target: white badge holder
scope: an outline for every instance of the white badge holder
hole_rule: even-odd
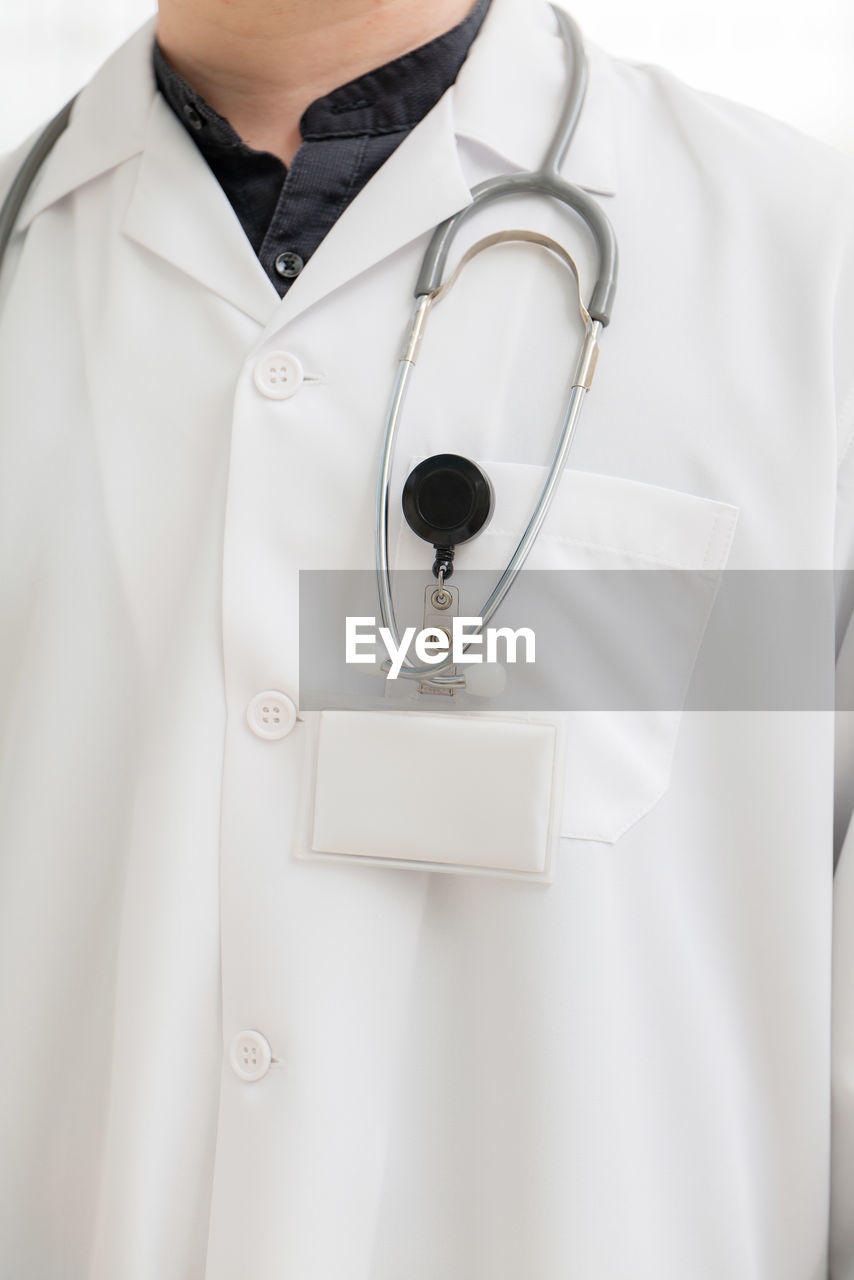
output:
[[[297,855],[302,859],[343,861],[356,865],[481,875],[547,882],[552,878],[563,792],[562,736],[557,726],[529,717],[386,710],[327,710],[309,718],[307,744],[310,755],[306,810]]]

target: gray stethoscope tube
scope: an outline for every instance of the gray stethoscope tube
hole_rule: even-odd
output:
[[[1,269],[9,241],[25,198],[47,156],[68,124],[75,99],[73,97],[49,123],[38,137],[16,175],[0,210],[0,265]]]
[[[393,606],[388,545],[389,490],[394,447],[406,396],[430,309],[452,287],[466,263],[483,250],[500,243],[523,241],[536,243],[551,251],[572,271],[578,291],[578,306],[586,329],[553,461],[528,525],[497,584],[477,615],[481,620],[480,629],[485,628],[507,596],[532,547],[549,510],[566,463],[586,393],[592,382],[598,351],[598,336],[608,323],[616,287],[618,256],[615,234],[602,209],[583,190],[563,180],[559,172],[576,129],[586,93],[588,73],[586,55],[577,25],[563,11],[552,5],[567,52],[572,55],[573,67],[558,124],[539,171],[489,179],[472,190],[472,203],[436,228],[424,257],[415,290],[416,301],[405,351],[401,358],[386,423],[378,480],[376,514],[377,587],[382,621],[400,648],[400,638]],[[469,248],[448,281],[442,279],[452,241],[460,227],[480,207],[504,196],[533,191],[558,200],[578,213],[593,237],[598,255],[598,276],[587,308],[582,301],[577,269],[570,255],[557,242],[536,233],[514,230],[490,235]],[[406,659],[399,675],[445,690],[465,687],[465,676],[440,674],[453,664],[450,658],[444,663],[419,666]]]

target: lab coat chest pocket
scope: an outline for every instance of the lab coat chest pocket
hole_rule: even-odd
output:
[[[613,843],[654,807],[667,789],[685,696],[732,542],[738,511],[725,503],[636,481],[570,470],[563,476],[558,494],[524,571],[548,571],[548,593],[563,594],[565,604],[548,617],[547,630],[566,637],[550,649],[560,667],[550,687],[561,691],[549,711],[537,710],[536,715],[559,726],[563,764],[559,830],[561,837]],[[537,499],[545,473],[541,466],[483,461],[496,493],[495,513],[487,532],[458,551],[458,569],[501,571],[510,558]],[[397,562],[399,568],[424,567],[424,546],[406,529],[400,531]]]

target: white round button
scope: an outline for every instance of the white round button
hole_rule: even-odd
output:
[[[270,1069],[272,1058],[270,1045],[263,1035],[253,1030],[247,1030],[238,1034],[232,1042],[230,1050],[230,1062],[233,1070],[240,1079],[251,1082],[257,1081],[264,1077]]]
[[[293,701],[280,691],[270,690],[258,694],[251,701],[247,709],[247,718],[250,729],[259,737],[270,740],[276,740],[286,737],[293,729],[297,720],[297,709]]]
[[[267,398],[279,400],[290,398],[299,390],[304,378],[302,365],[298,358],[290,352],[275,351],[262,356],[255,365],[254,374],[254,382],[258,390]]]

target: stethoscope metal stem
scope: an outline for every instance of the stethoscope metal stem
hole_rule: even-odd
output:
[[[492,592],[478,614],[481,624],[472,634],[479,634],[489,623],[505,600],[533,547],[557,492],[574,438],[586,392],[589,388],[595,366],[601,323],[591,320],[579,357],[563,420],[557,449],[537,504],[510,560]],[[430,302],[426,297],[420,300],[414,313],[405,355],[401,359],[386,427],[377,496],[377,580],[382,624],[390,630],[396,646],[400,647],[400,638],[393,604],[388,553],[388,513],[391,467],[395,440],[419,343]],[[449,659],[447,663],[419,666],[406,659],[401,674],[410,679],[424,679],[446,686],[463,687],[463,677],[443,677],[441,673],[454,663]]]
[[[574,438],[589,383],[582,383],[577,380],[597,359],[592,353],[598,350],[597,339],[602,327],[598,321],[592,321],[581,355],[575,381],[570,393],[561,430],[560,440],[547,478],[536,507],[525,530],[506,568],[480,613],[483,628],[489,623],[505,599],[533,547],[551,506],[563,473]]]
[[[399,640],[391,589],[388,544],[388,524],[389,492],[395,441],[404,405],[409,382],[432,298],[426,297],[417,300],[406,348],[400,361],[385,429],[376,500],[376,521],[377,581],[381,623],[391,630],[397,644]]]

